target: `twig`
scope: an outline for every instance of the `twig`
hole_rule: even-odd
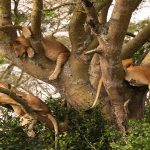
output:
[[[14,2],[14,13],[17,18],[19,16],[18,9],[18,5],[20,0],[13,0]],[[16,23],[15,22],[15,24],[16,24]]]
[[[11,75],[10,74],[13,69],[14,65],[12,64],[10,64],[2,74],[0,78],[0,80],[5,79],[9,76],[7,75]]]
[[[21,30],[22,28],[22,26],[18,25],[7,25],[3,26],[0,26],[0,31],[11,30],[17,30],[17,29]]]

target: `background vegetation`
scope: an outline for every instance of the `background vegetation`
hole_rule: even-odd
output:
[[[101,115],[98,107],[93,111],[88,113],[86,112],[78,112],[71,107],[66,111],[62,105],[62,101],[57,101],[52,99],[48,99],[49,106],[54,112],[59,120],[59,121],[63,121],[64,118],[67,114],[69,126],[69,130],[59,135],[59,146],[60,150],[119,150],[149,150],[150,144],[150,106],[147,107],[145,111],[145,115],[143,119],[139,121],[135,121],[131,120],[129,121],[130,129],[128,135],[124,136],[118,131],[116,129],[108,120]],[[35,138],[30,138],[23,132],[22,128],[19,124],[19,122],[17,118],[12,117],[12,113],[6,109],[3,108],[2,110],[4,114],[3,118],[0,121],[0,149],[2,150],[6,149],[13,150],[18,150],[22,149],[29,150],[52,150],[54,146],[54,140],[52,131],[40,124],[37,124],[35,127],[36,134],[37,134]],[[59,112],[61,107],[61,113]]]

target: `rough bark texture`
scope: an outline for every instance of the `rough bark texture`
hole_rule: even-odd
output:
[[[107,20],[108,10],[112,2],[112,0],[109,0],[106,4],[101,10],[99,13],[99,19],[100,23],[104,23],[103,24],[107,22]]]
[[[41,29],[40,31],[41,23],[41,16],[43,8],[43,0],[33,0],[33,4],[31,18],[31,30],[35,39],[36,37],[37,39],[41,37]]]
[[[1,5],[0,10],[0,26],[11,25],[12,25],[12,23],[10,19],[11,17],[11,2],[10,0],[6,1],[2,0],[0,2],[0,7]],[[3,43],[4,41],[7,42],[12,39],[16,36],[16,33],[10,29],[11,30],[6,30],[5,32],[1,32],[0,30],[0,43]]]
[[[83,10],[80,3],[76,6],[75,11],[75,12],[71,20],[69,30],[69,34],[72,46],[72,53],[69,60],[69,63],[65,69],[70,71],[66,74],[67,73],[63,73],[63,80],[66,92],[67,100],[69,100],[69,104],[70,103],[78,109],[85,109],[89,108],[92,103],[94,99],[94,95],[93,94],[92,89],[89,83],[88,67],[79,57],[83,50],[84,40],[85,42],[86,36],[84,30],[84,25],[86,17],[84,13],[81,11],[78,10]],[[81,26],[80,27],[80,28],[77,27]]]

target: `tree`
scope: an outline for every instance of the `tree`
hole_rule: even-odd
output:
[[[41,34],[41,18],[43,6],[43,0],[33,0],[33,3],[31,17],[31,29],[33,36],[31,42],[36,52],[36,56],[30,62],[30,58],[23,62],[20,58],[16,58],[8,43],[16,37],[15,29],[21,29],[20,25],[12,25],[11,16],[11,10],[10,1],[1,0],[0,5],[0,30],[1,30],[0,34],[1,44],[0,49],[4,56],[13,62],[17,66],[31,75],[55,86],[59,90],[61,94],[67,101],[71,105],[78,110],[88,110],[92,104],[95,97],[95,91],[94,87],[97,87],[98,81],[102,76],[103,84],[104,85],[101,91],[101,95],[104,101],[108,101],[108,105],[115,115],[118,127],[124,132],[126,131],[128,117],[137,119],[143,117],[143,109],[144,111],[143,99],[146,89],[145,87],[140,87],[138,88],[129,86],[124,80],[125,74],[120,60],[132,57],[134,52],[138,50],[150,39],[149,24],[144,27],[133,39],[126,43],[124,43],[131,17],[132,14],[141,2],[142,0],[129,1],[127,0],[116,0],[114,6],[109,23],[107,20],[108,10],[112,4],[112,0],[98,1],[91,2],[90,0],[79,0],[74,4],[75,6],[69,25],[69,36],[72,48],[70,57],[68,63],[66,63],[60,76],[57,80],[51,82],[48,80],[49,74],[54,68],[55,64],[49,60],[46,59],[40,42]],[[97,71],[95,78],[89,80],[89,67]],[[93,56],[84,55],[84,52],[97,47]],[[128,105],[129,111],[127,112],[124,107],[124,103],[129,100],[130,100]],[[84,63],[86,59],[88,63]],[[95,66],[94,62],[98,62]]]

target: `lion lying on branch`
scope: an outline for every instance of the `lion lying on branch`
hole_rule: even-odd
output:
[[[33,129],[34,125],[40,120],[36,120],[39,118],[35,118],[30,115],[30,114],[25,111],[21,104],[18,103],[8,95],[1,92],[0,93],[0,105],[4,105],[6,104],[11,106],[16,115],[20,118],[20,122],[22,126],[26,126],[26,128],[24,130],[30,138],[35,136],[35,133]],[[22,92],[15,91],[16,95],[20,97],[24,100],[25,100],[28,106],[35,112],[39,115],[43,117],[47,117],[49,120],[53,125],[55,132],[55,136],[57,136],[58,132],[58,125],[56,120],[50,113],[48,106],[42,101],[37,97],[31,94],[27,94]],[[11,91],[10,86],[9,84],[0,82],[0,87]]]
[[[130,85],[135,86],[143,86],[147,85],[149,88],[150,91],[150,66],[134,65],[133,60],[131,57],[130,59],[128,59],[122,60],[122,65],[125,72],[125,77],[124,79],[129,82]],[[97,86],[97,91],[95,99],[91,107],[89,108],[91,109],[95,107],[97,103],[99,96],[102,86],[102,76],[99,81],[98,88]]]
[[[55,69],[54,70],[52,74],[50,75],[49,80],[53,80],[57,79],[57,78],[61,71],[61,67],[66,63],[70,55],[70,53],[68,49],[61,43],[57,41],[54,37],[47,37],[43,38],[42,36],[41,41],[41,43],[43,47],[44,51],[46,57],[52,61],[55,61],[56,63]],[[28,26],[26,27],[22,27],[22,35],[17,37],[10,45],[12,49],[15,53],[17,57],[21,57],[25,54],[27,54],[27,57],[32,58],[34,57],[35,53],[35,51],[32,46],[31,41],[32,34],[29,27]]]
[[[131,59],[127,59],[122,61],[124,70],[125,70],[125,80],[129,82],[130,85],[135,86],[143,86],[147,85],[149,88],[150,91],[150,66],[144,65],[135,65],[133,64],[133,60]]]

